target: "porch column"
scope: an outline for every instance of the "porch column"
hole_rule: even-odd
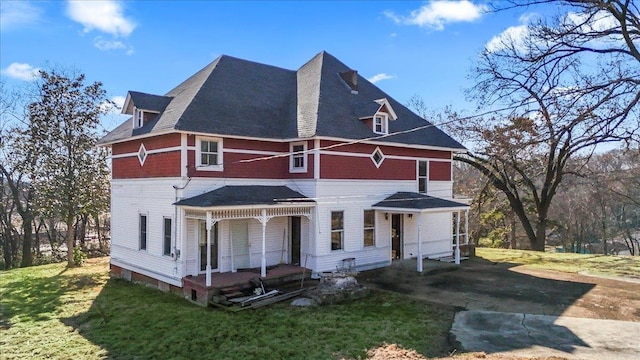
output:
[[[266,209],[262,209],[261,214],[261,216],[259,220],[261,222],[262,226],[262,248],[261,269],[261,277],[266,277],[266,226],[269,219],[266,214]]]
[[[421,232],[422,217],[423,213],[418,213],[418,250],[417,267],[417,271],[421,273],[423,270],[422,249],[422,230]]]
[[[210,236],[212,225],[213,227],[213,222],[211,212],[207,211],[206,214],[206,243],[207,257],[206,262],[207,260],[206,269],[206,285],[207,287],[211,286],[211,246],[210,248],[211,242]]]
[[[465,244],[469,245],[469,232],[468,227],[469,223],[468,221],[468,217],[469,209],[465,210]]]
[[[456,243],[454,255],[455,257],[455,264],[458,265],[460,264],[460,237],[459,239],[460,233],[460,211],[457,212],[456,221]]]

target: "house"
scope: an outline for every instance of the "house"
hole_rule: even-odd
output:
[[[452,199],[452,155],[466,149],[438,128],[424,120],[327,52],[322,52],[294,71],[223,55],[164,95],[129,91],[122,112],[132,117],[101,139],[99,144],[112,148],[111,267],[113,274],[145,280],[163,289],[183,290],[188,297],[187,280],[204,276],[207,289],[215,285],[214,274],[232,273],[247,268],[259,268],[263,278],[272,266],[285,263],[302,266],[316,273],[335,270],[346,258],[359,270],[384,267],[395,259],[453,256],[454,238],[467,239],[461,232],[460,214],[469,207]],[[193,298],[201,299],[200,289],[191,289]]]

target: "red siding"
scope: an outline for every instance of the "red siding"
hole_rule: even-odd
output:
[[[429,180],[440,181],[451,181],[451,162],[429,161]]]
[[[416,169],[415,161],[409,160],[385,159],[380,168],[376,167],[370,158],[366,157],[347,157],[331,155],[323,155],[321,158],[321,170],[320,175],[322,179],[354,179],[391,180],[412,180],[416,178]]]
[[[425,158],[451,159],[451,151],[444,151],[406,148],[389,146],[379,146],[382,152],[386,155],[391,155],[412,157]],[[328,151],[351,152],[371,154],[377,146],[375,145],[357,143],[359,144],[352,144],[340,146],[334,148],[328,149]],[[321,141],[321,147],[323,148],[332,145],[341,143],[336,141]]]
[[[147,151],[152,150],[170,147],[180,146],[180,134],[168,134],[147,138],[118,143],[112,145],[112,154],[115,155],[127,153],[138,153],[141,143],[144,143],[145,148]]]
[[[180,176],[180,151],[176,151],[166,153],[148,154],[143,167],[136,156],[112,159],[112,178],[116,179],[137,178],[168,177],[176,177]]]
[[[236,149],[253,150],[264,151],[285,152],[289,152],[289,143],[260,141],[240,139],[225,138],[223,142],[225,149]]]

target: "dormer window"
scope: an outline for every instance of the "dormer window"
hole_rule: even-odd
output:
[[[388,134],[388,115],[379,113],[374,116],[374,122],[373,127],[374,133],[379,134]]]
[[[134,128],[141,128],[144,124],[144,111],[136,108],[134,108]]]

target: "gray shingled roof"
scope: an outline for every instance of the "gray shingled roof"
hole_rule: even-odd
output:
[[[104,144],[120,141],[136,135],[159,133],[175,130],[217,134],[283,139],[322,136],[355,139],[364,139],[374,136],[373,131],[360,118],[373,115],[379,106],[375,101],[386,97],[399,118],[389,124],[390,133],[430,125],[427,121],[421,118],[358,74],[358,93],[353,95],[338,73],[350,69],[324,50],[296,71],[279,68],[223,55],[178,86],[159,99],[171,98],[165,109],[159,117],[147,123],[143,128],[134,130],[129,119],[99,141]],[[382,141],[463,149],[462,145],[434,126],[422,130],[386,137]]]
[[[419,193],[411,192],[398,192],[371,206],[374,208],[389,208],[406,209],[421,210],[445,208],[452,208],[469,207],[469,205],[449,200],[439,198]]]
[[[133,103],[140,109],[160,112],[160,113],[164,111],[167,106],[173,98],[169,96],[163,96],[155,95],[134,91],[129,91],[129,94]]]
[[[301,201],[311,202],[312,200],[297,192],[285,186],[255,186],[225,186],[209,192],[196,196],[178,201],[174,205],[198,207],[239,206],[258,205],[276,205],[284,202]]]

